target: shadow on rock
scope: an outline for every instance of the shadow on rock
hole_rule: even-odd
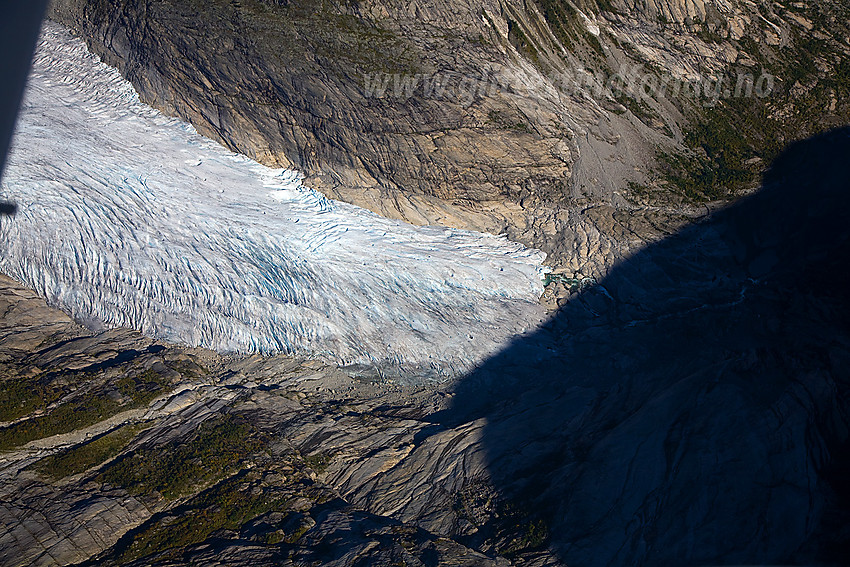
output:
[[[842,564],[848,561],[850,537],[850,386],[850,174],[850,129],[842,129],[790,146],[768,170],[760,191],[630,258],[594,287],[575,294],[543,330],[520,339],[465,378],[456,389],[453,408],[436,417],[445,427],[481,418],[488,420],[483,439],[493,483],[503,495],[548,526],[548,542],[564,562],[574,565]]]

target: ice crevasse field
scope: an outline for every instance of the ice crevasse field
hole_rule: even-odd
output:
[[[0,218],[0,270],[31,287],[77,319],[93,327],[127,326],[163,340],[229,352],[281,352],[321,358],[333,363],[390,366],[412,376],[439,378],[457,375],[504,346],[514,335],[533,329],[544,317],[537,300],[542,291],[543,254],[497,236],[439,227],[418,227],[383,218],[358,207],[330,200],[302,184],[296,172],[265,167],[198,135],[191,126],[166,116],[140,102],[132,86],[60,26],[46,22],[36,54],[0,194],[18,203],[18,215]]]

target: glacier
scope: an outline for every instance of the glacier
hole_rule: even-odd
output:
[[[265,167],[200,136],[191,126],[142,104],[132,86],[59,25],[46,22],[37,48],[0,194],[18,203],[18,215],[0,218],[0,270],[32,288],[78,320],[94,328],[130,327],[162,340],[233,353],[284,353],[321,359],[342,365],[366,365],[397,369],[400,375],[444,379],[464,372],[542,322],[544,313],[537,300],[543,290],[544,254],[498,236],[433,226],[417,227],[330,199],[303,185],[297,172]]]

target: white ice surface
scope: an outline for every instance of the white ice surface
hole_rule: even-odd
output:
[[[285,352],[318,357],[341,364],[385,364],[415,375],[450,376],[495,352],[515,335],[540,323],[542,312],[536,301],[542,291],[543,254],[496,236],[436,227],[417,227],[386,219],[351,205],[330,200],[303,185],[295,172],[266,168],[198,135],[192,127],[141,104],[131,85],[57,25],[47,23],[38,48],[0,195],[19,204],[17,216],[0,218],[0,270],[20,280],[80,320],[95,326],[128,326],[165,340],[230,352]]]

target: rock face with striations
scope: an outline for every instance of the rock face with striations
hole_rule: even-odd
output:
[[[474,450],[475,427],[437,435],[425,444],[432,451],[443,452],[453,465],[441,468],[428,452],[407,458],[429,424],[421,418],[443,405],[445,396],[431,392],[404,392],[366,377],[353,378],[338,369],[285,357],[227,359],[207,351],[158,344],[134,332],[120,329],[92,334],[5,276],[0,276],[0,416],[0,561],[1,565],[112,564],[170,564],[177,559],[207,564],[248,565],[287,561],[337,565],[394,563],[506,566],[506,560],[474,550],[451,538],[457,521],[451,492],[429,490],[430,485],[460,489],[464,476],[480,476],[485,466]],[[384,473],[398,466],[421,469],[418,487],[390,483]],[[506,547],[511,533],[492,540]],[[441,518],[420,523],[420,517]]]
[[[333,197],[352,202],[393,218],[501,233],[549,253],[552,266],[571,275],[599,276],[620,258],[706,212],[705,203],[729,201],[757,186],[757,173],[786,141],[850,120],[847,98],[847,12],[844,4],[759,6],[744,2],[672,0],[663,2],[608,1],[422,0],[400,4],[378,0],[350,2],[286,0],[194,1],[54,0],[49,16],[73,29],[108,63],[119,68],[149,104],[190,121],[200,132],[264,163],[295,167],[307,175],[307,183]],[[772,80],[759,83],[761,98],[752,95],[754,83],[769,71]],[[700,82],[714,79],[709,91]]]

